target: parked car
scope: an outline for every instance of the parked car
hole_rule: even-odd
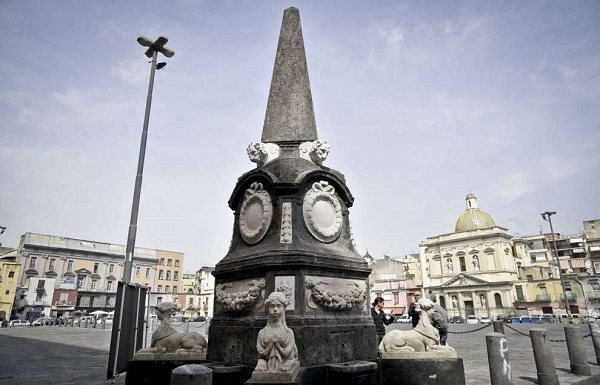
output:
[[[412,317],[407,314],[403,314],[395,318],[395,322],[400,323],[411,323],[412,321]]]
[[[83,316],[78,318],[77,317],[74,321],[74,324],[77,325],[84,325],[87,319],[88,324],[93,324],[95,321],[93,316]]]
[[[467,318],[466,323],[469,324],[478,324],[479,322],[479,321],[476,315],[468,315]]]
[[[492,319],[491,321],[490,317],[486,316],[483,316],[481,317],[479,322],[483,324],[490,324],[492,323]]]
[[[50,323],[50,317],[41,317],[32,322],[32,326],[42,326]]]
[[[11,320],[9,323],[9,327],[15,327],[28,326],[29,324],[29,322],[21,319],[14,319],[16,320]]]
[[[99,318],[96,322],[96,324],[102,324],[103,322],[107,325],[112,325],[113,323],[113,317],[111,316],[106,316],[108,317]]]
[[[202,316],[197,316],[189,319],[189,322],[206,322],[206,317]]]
[[[450,323],[464,323],[464,319],[460,316],[452,316],[450,319]]]

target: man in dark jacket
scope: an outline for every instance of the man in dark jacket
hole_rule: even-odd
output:
[[[411,315],[411,320],[413,328],[417,326],[419,322],[420,318],[419,312],[416,311],[416,305],[417,299],[418,301],[417,295],[413,295],[413,302],[409,305],[408,314],[410,317]]]
[[[394,321],[394,317],[393,313],[390,313],[390,317],[388,320],[383,310],[384,304],[384,299],[381,297],[376,297],[372,305],[371,312],[372,317],[374,321],[376,329],[377,343],[378,348],[386,332],[385,325],[389,325]]]
[[[432,316],[432,324],[439,332],[440,341],[440,345],[446,345],[446,342],[448,334],[448,320],[446,311],[438,304],[436,296],[433,294],[429,297],[434,303],[434,312]]]

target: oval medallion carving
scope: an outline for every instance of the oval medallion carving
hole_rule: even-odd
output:
[[[327,242],[332,242],[340,235],[342,226],[342,208],[340,203],[335,194],[335,189],[325,181],[320,181],[313,183],[311,190],[306,193],[303,205],[303,215],[305,223],[311,234],[320,241]]]
[[[263,188],[261,183],[255,182],[246,190],[244,200],[240,212],[239,226],[241,235],[245,242],[251,244],[257,244],[265,235],[270,227],[273,211],[271,200],[269,195]]]

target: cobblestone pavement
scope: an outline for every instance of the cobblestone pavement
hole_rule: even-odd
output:
[[[111,329],[45,326],[42,327],[4,328],[0,329],[0,385],[31,383],[72,385],[79,384],[101,385],[114,383],[106,378]],[[537,384],[536,369],[528,330],[534,327],[547,329],[547,337],[551,342],[555,364],[561,384],[577,383],[583,378],[570,374],[570,363],[564,335],[564,325],[542,325],[506,324],[505,333],[508,343],[513,383],[517,385],[526,384]],[[456,349],[459,357],[463,359],[466,381],[470,385],[490,384],[485,335],[494,331],[492,326],[451,324],[448,343]],[[592,373],[600,375],[600,367],[596,365],[596,360],[591,337],[587,337],[583,339],[588,361],[592,367]],[[189,329],[207,335],[206,326],[202,324],[190,324]],[[410,329],[410,324],[392,324],[387,329]],[[587,325],[580,325],[583,336],[589,335],[589,330]],[[124,375],[114,380],[115,384],[125,384]]]

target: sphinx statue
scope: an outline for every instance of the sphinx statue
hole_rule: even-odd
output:
[[[378,348],[380,358],[456,358],[457,354],[453,348],[447,345],[439,345],[439,331],[433,326],[431,321],[434,310],[434,302],[427,298],[422,298],[417,301],[415,309],[419,314],[419,323],[411,330],[406,331],[400,330],[395,330],[391,331],[385,335]]]
[[[140,349],[134,356],[134,360],[175,359],[205,359],[206,353],[207,341],[203,336],[196,332],[180,333],[171,324],[171,316],[175,314],[176,306],[170,302],[163,302],[158,305],[156,310],[158,319],[161,323],[157,330],[152,333],[151,348]]]
[[[266,326],[260,330],[257,340],[258,362],[252,374],[252,381],[261,382],[292,382],[295,378],[300,368],[300,364],[298,358],[298,352],[293,331],[287,327],[285,317],[285,307],[289,304],[283,292],[272,292],[265,302],[269,314],[269,318]]]

